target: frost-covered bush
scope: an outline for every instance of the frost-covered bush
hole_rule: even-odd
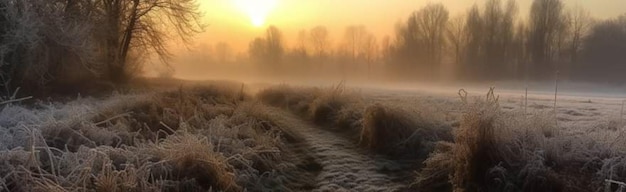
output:
[[[0,5],[0,83],[2,83],[2,96],[9,96],[18,86],[29,92],[42,92],[41,87],[56,85],[55,89],[67,89],[78,85],[88,79],[93,79],[101,69],[94,60],[95,52],[90,32],[93,28],[87,17],[80,17],[81,14],[88,14],[89,8],[85,1],[74,1],[73,6],[78,8],[71,9],[69,3],[62,3],[58,1],[39,0],[25,1],[1,0]],[[69,90],[53,90],[60,92]]]

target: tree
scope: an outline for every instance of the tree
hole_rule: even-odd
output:
[[[316,26],[310,30],[310,39],[314,54],[315,54],[317,58],[323,60],[327,55],[330,48],[330,40],[329,33],[326,27],[324,26]]]
[[[508,77],[514,71],[515,65],[513,51],[515,28],[514,22],[517,12],[516,1],[510,0],[504,5],[501,0],[487,0],[484,5],[484,9],[481,13],[478,6],[474,5],[469,11],[465,20],[465,35],[464,39],[467,43],[463,55],[462,69],[466,72],[465,77],[470,78],[488,80],[502,79]]]
[[[380,45],[380,56],[384,63],[392,61],[391,60],[391,58],[393,54],[393,47],[391,43],[391,38],[389,35],[385,35],[382,39]]]
[[[424,38],[426,51],[426,63],[430,66],[432,74],[434,74],[434,67],[440,65],[442,60],[443,53],[443,49],[445,46],[445,41],[444,37],[445,27],[448,21],[449,13],[445,7],[441,4],[430,4],[425,7],[419,12],[416,14],[415,21],[418,26],[418,30]]]
[[[273,63],[274,64],[279,64],[284,53],[284,49],[282,33],[278,28],[274,26],[270,26],[266,31],[267,54],[268,56],[269,62]]]
[[[360,52],[367,65],[367,69],[368,77],[370,76],[371,72],[371,67],[372,63],[376,60],[379,52],[378,48],[379,50],[378,44],[376,38],[373,34],[368,34],[364,37],[363,41],[364,41],[361,47]]]
[[[249,45],[248,51],[251,58],[257,62],[264,65],[279,65],[284,54],[284,47],[282,38],[282,34],[278,28],[274,26],[269,26],[266,30],[265,38],[255,38]]]
[[[0,96],[12,95],[13,90],[20,87],[31,94],[41,94],[51,89],[45,89],[53,86],[59,91],[74,91],[73,88],[83,87],[85,80],[95,80],[101,67],[97,64],[94,50],[95,46],[91,35],[94,30],[93,22],[89,16],[94,10],[94,6],[91,1],[85,0],[65,1],[31,0],[29,1],[0,1],[0,51],[0,80],[2,93]]]
[[[455,17],[448,22],[446,29],[446,36],[451,47],[455,65],[461,65],[463,58],[463,53],[467,42],[466,29],[465,23],[466,21],[463,15],[458,15],[460,16]]]
[[[600,23],[592,28],[590,33],[583,44],[581,67],[577,67],[577,74],[580,79],[594,81],[604,83],[626,83],[623,73],[626,69],[626,54],[624,54],[624,50],[626,50],[626,14],[616,18],[607,20]]]
[[[267,53],[267,44],[265,39],[257,37],[251,42],[250,43],[248,49],[248,54],[252,60],[257,61],[255,62],[264,63],[268,61],[266,61]]]
[[[559,36],[565,29],[565,17],[563,9],[563,4],[561,0],[534,0],[531,7],[529,23],[529,47],[528,47],[533,70],[533,76],[538,79],[550,77],[548,76],[554,73],[558,68],[554,62],[555,58],[559,51]]]
[[[132,50],[138,51],[148,51],[157,54],[162,61],[167,64],[170,56],[166,46],[166,40],[170,35],[170,30],[185,43],[189,43],[193,35],[201,31],[203,26],[198,22],[201,16],[196,0],[98,0],[102,15],[98,17],[102,20],[103,26],[107,30],[101,30],[102,43],[105,61],[108,65],[109,71],[109,75],[112,81],[118,83],[123,83],[128,80],[130,74],[127,73],[127,60]]]
[[[372,34],[368,34],[364,37],[362,45],[359,51],[366,63],[371,63],[375,61],[378,55],[378,47],[379,49],[378,43],[376,37]]]
[[[483,59],[483,41],[484,37],[483,32],[484,31],[483,22],[481,14],[477,5],[474,5],[468,13],[466,23],[466,35],[467,45],[465,56],[466,62],[461,69],[465,72],[463,76],[466,78],[473,78],[472,75],[480,76],[486,69]]]
[[[593,23],[593,19],[591,17],[589,12],[582,7],[576,6],[570,13],[570,18],[571,33],[570,51],[570,62],[574,64],[578,63],[579,52],[581,52],[583,39],[587,36],[591,28]]]
[[[220,42],[215,45],[215,53],[217,56],[217,61],[221,64],[223,64],[229,62],[232,57],[232,49],[229,44],[228,44],[225,42]]]
[[[344,36],[344,47],[349,54],[353,64],[356,64],[358,58],[365,55],[364,54],[362,47],[364,47],[366,42],[366,39],[369,34],[369,33],[365,27],[366,26],[359,25],[357,26],[348,26],[345,31]]]
[[[306,30],[299,30],[295,45],[284,54],[284,61],[288,63],[293,63],[298,64],[293,66],[288,70],[298,70],[307,69],[310,63],[310,55],[309,51],[310,49],[309,42],[309,38]],[[291,71],[294,72],[296,71]]]
[[[524,22],[519,22],[516,27],[512,46],[511,47],[511,58],[510,58],[513,62],[512,70],[514,71],[513,76],[517,77],[517,79],[521,79],[528,80],[529,70],[530,70],[528,65],[529,59],[527,47],[528,41],[528,31],[527,27]]]
[[[483,43],[484,47],[483,60],[487,66],[487,69],[482,76],[488,79],[499,79],[508,76],[508,64],[510,64],[510,50],[513,38],[514,30],[514,25],[513,21],[517,11],[517,7],[514,0],[509,0],[505,7],[502,7],[501,0],[488,0],[485,5],[484,15],[483,13],[484,41]]]
[[[295,48],[306,54],[308,54],[309,44],[307,31],[305,30],[300,30],[298,33],[296,46]]]
[[[437,67],[441,66],[444,48],[446,44],[445,40],[446,30],[449,14],[447,10],[441,3],[437,4],[430,4],[412,14],[406,22],[398,27],[396,44],[394,50],[394,59],[393,63],[404,63],[404,67],[399,70],[408,70],[403,68],[408,67],[415,71],[421,71],[422,75],[434,74]]]

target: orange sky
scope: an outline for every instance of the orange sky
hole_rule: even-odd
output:
[[[245,8],[240,4],[259,0],[200,0],[202,9],[205,13],[204,22],[209,25],[204,33],[199,36],[195,46],[202,47],[213,45],[221,41],[227,42],[238,52],[245,51],[249,43],[254,37],[262,35],[267,25],[274,25],[281,29],[286,37],[288,44],[295,41],[298,31],[302,29],[309,29],[317,25],[327,26],[334,44],[340,41],[345,27],[349,25],[364,25],[378,37],[393,34],[395,24],[404,19],[412,12],[420,8],[429,2],[441,2],[446,6],[453,16],[465,12],[473,3],[483,4],[485,0],[277,0],[273,9],[269,10],[263,26],[255,27],[249,16],[249,10],[260,6],[252,6],[253,8]],[[626,0],[562,0],[568,8],[579,5],[590,11],[594,17],[601,18],[613,17],[626,12]],[[526,17],[532,0],[517,0],[521,16]]]

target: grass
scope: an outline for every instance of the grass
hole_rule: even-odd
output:
[[[421,146],[421,140],[418,135],[421,130],[411,118],[403,111],[395,109],[387,108],[379,104],[375,104],[366,108],[363,120],[363,125],[360,134],[360,141],[361,145],[374,150],[391,154],[401,155],[403,153],[418,152]]]
[[[450,137],[450,129],[445,128],[442,123],[428,120],[419,113],[414,113],[395,106],[389,106],[378,103],[368,103],[340,84],[329,88],[300,88],[281,85],[268,88],[259,92],[256,97],[267,104],[287,109],[316,124],[326,129],[344,134],[365,148],[384,154],[396,157],[408,158],[425,157],[433,148],[435,142]]]
[[[463,111],[454,130],[433,115],[442,112],[427,106],[416,108],[368,101],[341,86],[326,88],[301,88],[282,85],[263,90],[254,97],[244,94],[244,86],[230,84],[213,86],[189,86],[149,93],[114,95],[104,99],[80,98],[67,103],[41,102],[27,106],[7,103],[0,112],[0,191],[199,191],[305,191],[315,188],[315,170],[322,169],[308,157],[302,157],[305,152],[286,146],[291,143],[301,144],[298,136],[283,127],[285,123],[271,109],[257,101],[289,110],[324,129],[342,134],[364,148],[395,159],[410,160],[422,165],[415,168],[417,173],[411,191],[618,191],[626,179],[626,144],[621,121],[613,120],[580,134],[567,134],[556,126],[553,112],[528,113],[519,110],[502,110],[492,89],[486,97],[472,101],[465,96],[458,107]]]
[[[453,143],[441,143],[424,163],[424,168],[419,171],[418,176],[413,186],[416,190],[471,191],[599,191],[603,189],[610,191],[615,191],[620,187],[616,184],[607,184],[606,180],[624,179],[623,160],[626,154],[622,150],[600,142],[589,136],[574,136],[561,133],[555,125],[554,115],[547,115],[543,112],[527,115],[520,111],[502,112],[492,90],[485,99],[480,99],[473,103],[465,103],[465,111],[461,118],[461,123],[459,129],[455,130]]]
[[[280,153],[285,144],[286,137],[273,119],[266,117],[264,107],[244,94],[241,86],[227,86],[213,85],[182,87],[176,89],[151,93],[116,95],[104,99],[82,98],[66,103],[40,103],[28,108],[11,104],[4,106],[0,112],[0,167],[0,190],[19,191],[243,191],[247,189],[262,190],[296,190],[308,183],[307,178],[300,178],[291,174],[300,170],[293,155],[288,152]]]

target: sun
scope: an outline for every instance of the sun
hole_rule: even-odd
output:
[[[249,17],[252,25],[256,27],[260,27],[264,25],[266,21],[268,15],[277,4],[277,0],[235,0],[237,7],[247,14]]]

